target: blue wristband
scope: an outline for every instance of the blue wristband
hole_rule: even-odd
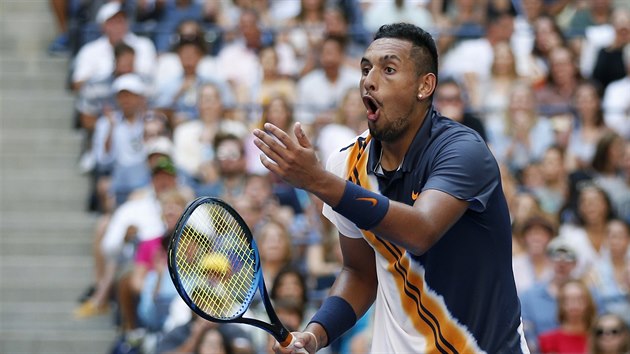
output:
[[[349,303],[344,299],[338,296],[332,296],[327,298],[326,298],[319,310],[315,314],[309,323],[318,323],[323,327],[327,335],[327,346],[334,342],[338,338],[355,325],[357,318],[353,309]]]
[[[344,193],[339,203],[332,209],[356,224],[360,229],[369,230],[379,224],[385,216],[389,207],[389,199],[382,195],[370,191],[347,180]]]

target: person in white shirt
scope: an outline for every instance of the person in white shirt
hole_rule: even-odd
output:
[[[630,44],[625,46],[623,53],[624,62],[626,67],[627,75],[622,79],[613,82],[606,88],[602,104],[604,109],[604,118],[606,125],[614,130],[628,140],[630,137]]]
[[[343,65],[345,53],[345,40],[341,37],[331,35],[326,37],[322,45],[320,60],[320,68],[314,70],[300,79],[297,86],[297,96],[295,110],[295,117],[297,121],[307,124],[312,124],[315,120],[317,115],[321,113],[335,110],[346,92],[351,88],[355,87],[361,76],[360,70]]]
[[[101,27],[103,35],[96,40],[86,43],[79,51],[73,63],[72,74],[72,89],[78,91],[87,80],[110,76],[114,69],[114,45],[123,41],[135,50],[135,58],[134,67],[137,73],[145,77],[153,78],[156,59],[156,52],[154,44],[150,39],[135,35],[129,29],[127,18],[119,2],[114,1],[103,4],[97,13],[96,20]]]
[[[514,17],[510,12],[492,13],[493,18],[488,19],[487,31],[485,36],[477,39],[464,40],[443,55],[441,62],[441,67],[442,75],[460,78],[465,75],[471,75],[474,79],[485,81],[491,76],[491,70],[494,59],[494,52],[493,47],[497,44],[506,41],[510,41],[512,35],[514,31]]]

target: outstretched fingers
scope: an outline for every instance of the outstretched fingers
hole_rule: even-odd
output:
[[[301,147],[309,149],[312,148],[311,142],[310,141],[302,128],[301,123],[297,122],[294,126],[294,133]]]

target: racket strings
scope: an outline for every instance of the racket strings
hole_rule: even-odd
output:
[[[255,255],[247,236],[238,222],[231,214],[221,207],[213,204],[203,204],[193,212],[181,234],[176,256],[176,260],[180,275],[182,286],[193,302],[203,311],[213,317],[220,319],[230,319],[240,315],[244,312],[251,297],[255,274]]]

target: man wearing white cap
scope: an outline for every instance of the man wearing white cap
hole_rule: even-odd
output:
[[[138,36],[130,32],[126,16],[119,1],[110,1],[101,6],[96,16],[96,21],[101,27],[103,35],[96,40],[86,43],[79,51],[73,64],[72,75],[72,87],[75,91],[81,88],[82,84],[88,80],[108,76],[114,71],[114,45],[123,41],[134,49],[136,54],[134,65],[136,72],[145,77],[152,78],[156,61],[156,52],[154,44],[150,39]]]
[[[146,86],[140,77],[136,74],[126,74],[117,78],[112,84],[119,110],[107,113],[98,120],[95,131],[93,148],[97,159],[97,169],[106,176],[98,181],[100,191],[104,190],[107,183],[107,174],[111,172],[111,186],[109,190],[109,195],[115,197],[115,205],[120,205],[134,189],[148,185],[150,178],[144,145],[144,119],[147,114],[146,101]]]

